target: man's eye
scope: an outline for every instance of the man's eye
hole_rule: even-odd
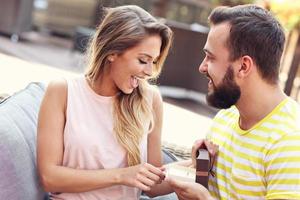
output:
[[[142,64],[147,64],[147,62],[140,59],[139,58],[139,62]]]

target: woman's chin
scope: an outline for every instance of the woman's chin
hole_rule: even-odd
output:
[[[137,86],[138,87],[130,86],[129,87],[121,88],[119,88],[120,91],[125,94],[130,94],[139,87]]]
[[[123,90],[121,90],[123,93],[128,95],[132,93],[134,89],[135,88],[128,89],[130,88]]]

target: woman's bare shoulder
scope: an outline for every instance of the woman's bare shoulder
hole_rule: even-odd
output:
[[[46,90],[44,98],[44,101],[48,101],[62,105],[66,106],[67,96],[67,81],[64,79],[58,79],[50,82],[49,83]]]
[[[154,85],[149,85],[148,90],[150,98],[151,98],[153,107],[160,106],[162,103],[163,102],[161,94],[159,90],[158,86]]]

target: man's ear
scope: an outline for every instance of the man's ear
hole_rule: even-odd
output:
[[[237,76],[240,78],[244,78],[248,76],[249,76],[249,75],[253,69],[254,66],[252,65],[254,64],[253,59],[249,56],[245,55],[247,56],[242,56],[239,61],[240,63],[240,65],[238,69]]]

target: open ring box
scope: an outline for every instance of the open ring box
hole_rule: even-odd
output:
[[[210,167],[210,159],[208,151],[205,149],[199,149],[198,152],[198,156],[196,160],[196,169],[194,168],[182,166],[174,164],[167,166],[166,171],[166,177],[170,177],[176,180],[183,181],[192,182],[196,182],[202,185],[207,188],[208,188],[208,179]]]

